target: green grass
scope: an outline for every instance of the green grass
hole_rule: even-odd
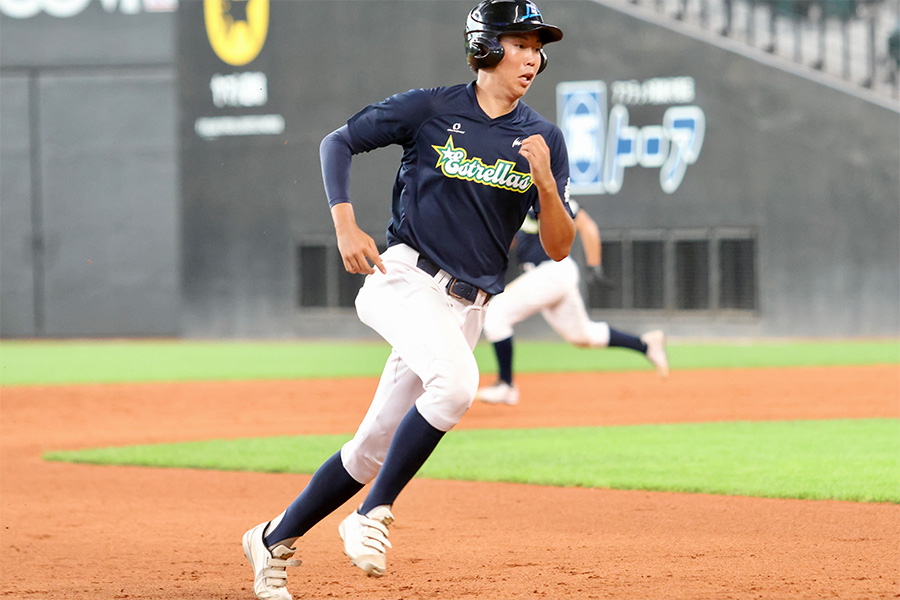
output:
[[[531,483],[543,485],[696,492],[787,498],[831,499],[900,503],[900,421],[893,419],[704,424],[525,430],[455,431],[446,437],[419,475],[432,478]],[[378,376],[390,349],[380,342],[84,341],[67,341],[0,341],[0,386],[25,385],[173,381],[236,380]],[[58,461],[235,470],[311,473],[350,436],[344,435],[201,442],[49,453],[45,458]],[[852,341],[721,343],[673,343],[668,347],[672,369],[703,369],[891,364],[900,364],[900,340]],[[516,345],[515,364],[518,372],[553,372],[650,370],[642,355],[623,350],[583,350],[561,342],[522,341]],[[490,344],[480,343],[475,354],[483,373],[493,372],[496,367]]]
[[[900,419],[863,419],[855,420],[714,423],[586,428],[511,430],[458,430],[447,435],[420,473],[421,477],[475,481],[499,481],[542,485],[740,495],[763,497],[900,503]],[[276,472],[311,473],[351,435],[335,435],[197,442],[48,453],[47,460],[90,463]]]
[[[389,353],[388,345],[378,342],[312,341],[308,342],[178,341],[74,341],[0,341],[0,385],[27,385],[173,381],[285,379],[378,376]],[[670,363],[673,369],[701,369],[890,364],[900,364],[900,340],[876,341],[764,342],[749,343],[669,344]],[[590,350],[577,348],[562,342],[522,341],[515,347],[515,366],[518,372],[561,372],[651,370],[650,366],[642,355],[623,349]],[[474,352],[483,373],[493,372],[496,368],[492,347],[482,340]]]
[[[10,341],[0,342],[0,385],[72,384],[93,383],[179,381],[250,380],[375,376],[379,374],[389,353],[389,347],[382,343],[305,342],[177,341]]]

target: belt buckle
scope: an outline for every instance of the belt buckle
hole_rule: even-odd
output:
[[[448,282],[446,288],[449,295],[460,300],[463,300],[474,303],[477,298],[477,290],[473,286],[454,277]],[[456,284],[463,284],[469,292],[469,296],[465,296],[455,290]],[[470,293],[475,290],[474,294]]]
[[[468,298],[464,297],[454,290],[455,284],[459,282],[458,278],[451,277],[446,286],[447,293],[455,298],[462,300],[469,300]]]

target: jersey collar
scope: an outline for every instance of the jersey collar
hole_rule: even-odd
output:
[[[521,121],[524,104],[524,102],[520,99],[513,111],[499,117],[492,119],[485,113],[478,103],[476,93],[476,82],[474,80],[465,87],[474,111],[481,116],[484,121],[492,123],[500,123],[507,122],[515,124]]]

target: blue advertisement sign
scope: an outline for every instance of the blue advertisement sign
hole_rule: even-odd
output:
[[[567,142],[570,165],[570,193],[574,195],[585,194],[616,194],[622,189],[627,168],[634,167],[659,169],[660,189],[668,194],[674,193],[682,183],[689,165],[695,164],[700,155],[706,130],[705,114],[700,107],[692,103],[695,98],[694,80],[688,76],[635,81],[615,81],[611,86],[611,108],[607,111],[608,85],[600,80],[559,83],[557,87],[557,120]],[[661,122],[638,126],[631,124],[629,106],[662,105],[672,105],[665,109]]]

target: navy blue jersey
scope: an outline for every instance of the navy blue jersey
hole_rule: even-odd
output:
[[[537,265],[543,262],[551,259],[544,250],[539,238],[539,223],[534,213],[529,211],[520,229],[515,236],[514,245],[517,261],[521,264],[530,263]],[[573,215],[577,214],[579,208],[577,203],[573,200],[569,200],[568,207]]]
[[[560,129],[520,101],[513,112],[491,120],[478,105],[473,84],[411,90],[367,107],[349,119],[348,124],[354,154],[393,144],[402,145],[403,153],[393,188],[392,218],[387,230],[388,245],[405,243],[427,256],[452,275],[493,294],[502,292],[509,259],[509,247],[530,208],[539,213],[538,191],[532,183],[529,164],[518,152],[522,139],[535,134],[541,134],[550,148],[552,171],[556,179],[560,196],[565,202],[568,177],[568,160],[564,139]]]

